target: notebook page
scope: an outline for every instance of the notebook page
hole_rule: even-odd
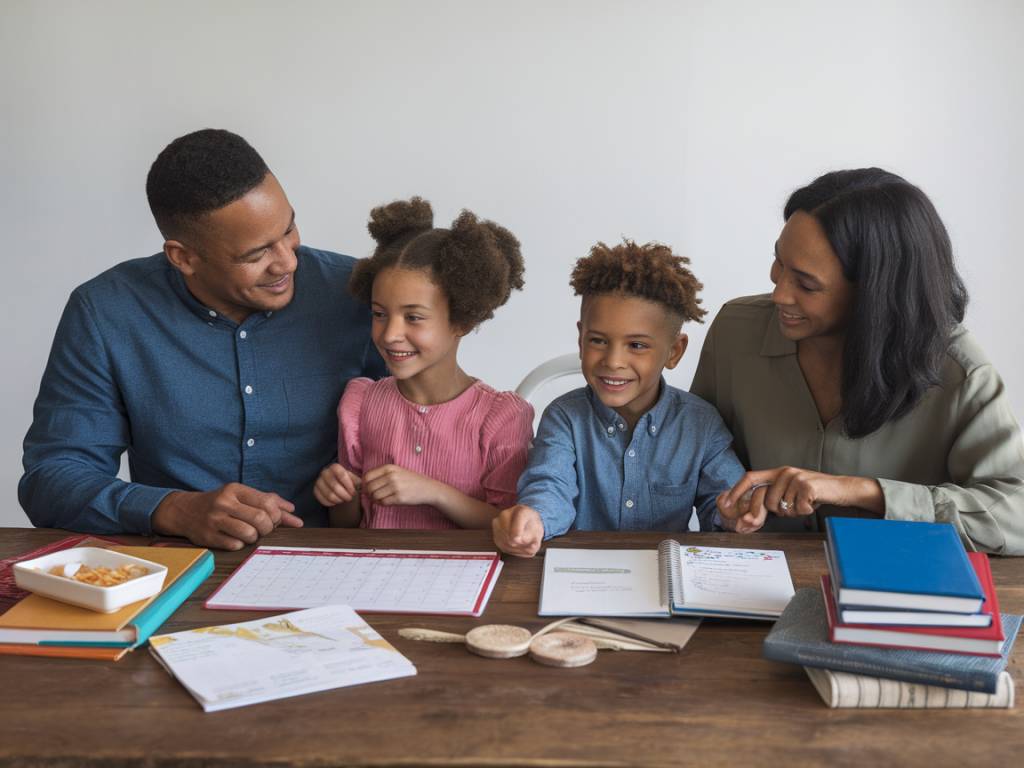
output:
[[[539,616],[668,616],[668,607],[661,599],[662,591],[657,550],[569,549],[548,547],[545,556]]]
[[[784,552],[775,550],[762,550],[684,545],[679,548],[681,565],[683,604],[677,607],[683,610],[694,609],[726,613],[743,613],[770,616],[780,615],[794,593],[788,566]]]

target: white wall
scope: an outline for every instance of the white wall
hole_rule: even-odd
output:
[[[431,199],[443,225],[463,206],[505,224],[521,238],[527,261],[527,288],[463,347],[464,367],[498,387],[511,388],[532,364],[573,349],[577,306],[566,283],[571,264],[597,239],[658,239],[691,256],[711,311],[731,296],[763,291],[786,194],[825,170],[877,164],[903,174],[931,195],[950,230],[973,299],[967,319],[1007,382],[1018,415],[1024,404],[1024,364],[1016,353],[1024,273],[1014,232],[1024,211],[1024,155],[1019,137],[1024,119],[1024,4],[1017,2],[390,2],[60,2],[0,0],[0,224],[3,270],[2,357],[6,374],[0,378],[0,525],[26,525],[16,499],[22,440],[59,313],[71,288],[117,261],[157,252],[161,244],[144,199],[144,177],[154,157],[174,136],[211,125],[241,132],[263,154],[290,194],[305,242],[357,255],[369,252],[365,218],[373,204],[416,193]],[[687,387],[704,334],[691,327],[691,350],[670,382]]]

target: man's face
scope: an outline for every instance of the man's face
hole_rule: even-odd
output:
[[[296,250],[300,243],[293,210],[282,188],[274,176],[268,173],[262,182],[239,199],[201,217],[187,237],[188,241],[168,241],[165,250],[172,262],[183,274],[190,292],[203,304],[240,323],[254,311],[277,311],[288,305],[294,294],[294,275],[297,265]]]

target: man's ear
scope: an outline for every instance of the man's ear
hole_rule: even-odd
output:
[[[164,244],[163,249],[168,261],[186,277],[192,276],[196,271],[196,263],[201,257],[178,240],[167,240]]]
[[[680,332],[676,337],[671,347],[670,354],[665,366],[666,369],[673,369],[677,366],[684,354],[688,344],[688,335]]]

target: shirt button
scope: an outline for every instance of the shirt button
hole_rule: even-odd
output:
[[[418,409],[419,413],[423,414],[428,412],[428,408],[424,406],[420,406]]]
[[[653,434],[656,432],[657,428],[655,425],[651,425],[649,429],[650,433]]]
[[[633,508],[634,504],[633,500],[627,500],[624,505],[628,508]]]
[[[631,449],[628,452],[628,456],[631,457],[635,457],[635,450]]]
[[[607,429],[607,430],[609,434],[613,434],[615,430],[614,427],[615,426],[609,426]]]
[[[624,431],[626,429],[626,425],[623,423],[621,422],[617,425],[620,431]]]
[[[246,339],[247,335],[247,331],[243,330],[241,331],[240,331],[239,335],[241,339]]]
[[[210,317],[216,318],[217,316],[217,312],[213,310],[209,310],[208,313]]]
[[[250,438],[246,441],[246,445],[249,447],[253,447],[256,441],[252,438]]]
[[[246,385],[244,390],[246,394],[252,394],[253,392],[253,387],[250,385]]]
[[[419,454],[422,453],[422,446],[418,444],[414,446],[415,453]]]

